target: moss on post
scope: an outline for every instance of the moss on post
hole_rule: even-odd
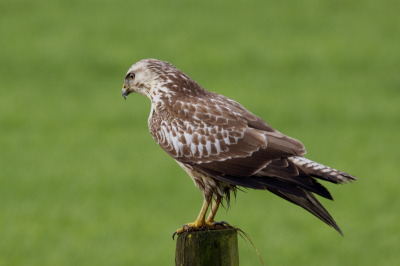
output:
[[[229,228],[227,229],[205,231],[186,232],[179,235],[177,241],[175,259],[176,266],[209,266],[207,265],[235,266],[239,265],[237,230],[233,228]]]

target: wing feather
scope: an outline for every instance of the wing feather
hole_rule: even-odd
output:
[[[254,115],[238,103],[218,94],[208,92],[207,97],[198,97],[178,96],[172,100],[163,99],[161,110],[149,119],[150,130],[153,137],[161,147],[175,159],[184,163],[198,163],[215,171],[240,176],[251,176],[266,166],[272,159],[303,154],[305,150],[303,145],[298,141],[286,136],[275,130],[260,118]]]

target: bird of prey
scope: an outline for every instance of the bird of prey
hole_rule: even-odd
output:
[[[244,188],[267,190],[288,201],[305,209],[342,234],[340,229],[332,217],[317,199],[313,193],[332,200],[329,191],[317,181],[317,179],[339,184],[358,179],[353,176],[305,158],[306,151],[302,143],[277,131],[261,118],[253,114],[237,102],[219,94],[205,90],[186,74],[167,62],[154,59],[145,59],[134,64],[128,71],[125,77],[122,92],[124,98],[134,91],[151,99],[151,109],[148,121],[150,132],[155,141],[183,168],[202,192],[204,200],[201,210],[195,222],[186,224],[175,232],[179,235],[186,230],[190,231],[216,228],[214,218],[223,198],[229,204],[231,191],[236,197],[237,189]],[[206,213],[212,201],[212,207],[206,220]]]

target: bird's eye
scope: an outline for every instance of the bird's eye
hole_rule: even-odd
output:
[[[130,73],[129,76],[129,77],[132,81],[135,77],[135,74],[134,73]]]

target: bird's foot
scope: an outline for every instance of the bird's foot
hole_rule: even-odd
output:
[[[173,236],[172,237],[174,240],[175,235],[179,235],[185,232],[200,231],[205,231],[210,230],[221,229],[229,227],[231,227],[227,222],[223,221],[218,222],[206,221],[194,221],[196,222],[184,224],[182,228],[181,228],[174,232]]]
[[[175,231],[172,237],[174,238],[175,235],[179,235],[185,232],[197,231],[206,230],[213,228],[214,226],[212,222],[204,221],[205,220],[201,221],[196,220],[195,222],[191,223],[184,224],[183,227]]]

